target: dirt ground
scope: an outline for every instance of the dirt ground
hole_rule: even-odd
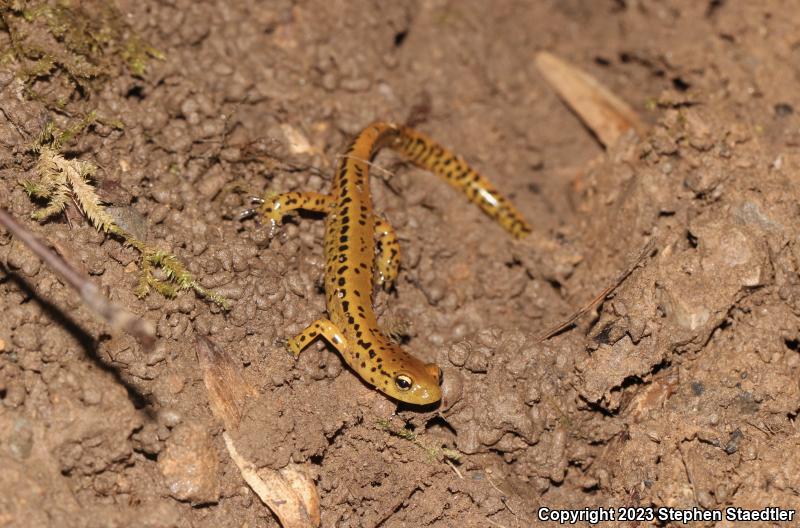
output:
[[[111,334],[39,260],[4,232],[0,244],[0,527],[267,527],[278,523],[245,484],[224,448],[221,423],[212,416],[196,355],[195,335],[205,335],[236,357],[259,394],[248,406],[237,438],[259,465],[278,469],[294,461],[317,481],[324,526],[557,526],[538,521],[538,510],[595,507],[800,508],[800,228],[800,191],[791,185],[800,166],[800,12],[791,1],[499,0],[192,2],[117,2],[123,22],[162,53],[141,76],[123,68],[86,90],[61,71],[24,84],[14,58],[0,60],[0,196],[5,207],[94,279],[112,299],[155,324],[160,345],[148,355],[130,336]],[[371,184],[376,205],[397,228],[403,253],[398,290],[377,295],[376,310],[386,325],[404,326],[409,350],[443,367],[445,400],[439,409],[420,411],[396,405],[361,382],[333,351],[318,343],[294,360],[282,343],[325,311],[321,282],[323,221],[311,214],[288,221],[271,241],[258,222],[236,218],[261,191],[327,190],[337,156],[351,136],[373,120],[406,121],[413,114],[417,127],[461,154],[511,197],[535,227],[534,235],[517,243],[444,183],[384,152]],[[36,207],[19,183],[32,176],[35,156],[28,148],[49,120],[65,126],[90,109],[103,117],[63,147],[64,154],[100,166],[96,179],[109,204],[131,208],[148,220],[147,238],[177,254],[201,282],[233,301],[229,313],[188,291],[169,301],[153,293],[141,301],[134,294],[136,253],[115,238],[100,234],[75,211],[41,224],[29,219]],[[591,73],[639,112],[650,128],[641,138],[631,132],[607,152],[542,79],[532,58],[545,49]],[[653,248],[601,307],[555,338],[540,343],[539,335],[597,296],[650,240]],[[10,47],[9,21],[24,22],[8,8],[0,36],[0,50]],[[800,526],[766,521],[745,526]]]

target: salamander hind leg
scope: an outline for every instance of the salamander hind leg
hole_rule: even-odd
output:
[[[375,266],[377,273],[377,279],[378,283],[388,290],[394,285],[398,274],[400,259],[400,249],[396,233],[388,221],[378,216],[374,216],[374,230],[377,241],[376,250]]]
[[[342,331],[328,319],[319,319],[310,325],[299,334],[288,341],[287,345],[291,352],[297,357],[302,350],[317,338],[322,337],[336,349],[343,356],[349,346],[344,336]]]
[[[259,206],[258,211],[264,221],[268,223],[272,228],[279,226],[283,217],[292,212],[299,209],[327,214],[330,211],[333,201],[331,196],[315,192],[290,192],[279,194],[273,192],[267,191],[263,198],[263,203]]]

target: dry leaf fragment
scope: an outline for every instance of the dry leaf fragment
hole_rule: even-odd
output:
[[[320,524],[319,496],[313,481],[296,466],[291,465],[278,471],[267,468],[258,469],[240,454],[229,431],[235,431],[242,417],[244,406],[248,399],[257,396],[257,392],[242,376],[241,367],[230,354],[207,338],[198,335],[196,352],[201,367],[211,409],[214,416],[223,421],[227,430],[223,435],[228,452],[246,482],[267,507],[275,514],[284,528],[317,528]]]
[[[249,398],[257,397],[258,393],[241,375],[240,368],[226,351],[204,336],[196,336],[196,352],[203,374],[204,383],[208,392],[209,405],[215,417],[222,420],[228,430],[234,430],[238,427],[245,404]]]
[[[641,136],[646,129],[640,118],[630,106],[612,93],[592,76],[548,52],[540,52],[535,58],[535,63],[546,80],[566,103],[580,118],[606,148],[613,146],[622,134],[633,127]]]

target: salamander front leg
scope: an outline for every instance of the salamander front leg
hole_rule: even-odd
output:
[[[328,319],[319,319],[310,325],[299,334],[288,341],[288,346],[294,355],[298,356],[302,350],[317,338],[322,337],[335,348],[338,352],[344,356],[348,348],[348,344],[341,330],[337,327]]]
[[[400,249],[396,233],[391,225],[385,219],[378,216],[374,216],[374,232],[377,239],[375,267],[377,271],[377,279],[378,283],[388,290],[392,287],[398,275],[400,259]]]
[[[263,201],[257,211],[261,216],[263,220],[269,223],[270,227],[274,228],[280,225],[282,218],[291,212],[299,209],[327,214],[329,213],[333,202],[331,196],[315,192],[291,192],[280,194],[268,191],[264,194]]]

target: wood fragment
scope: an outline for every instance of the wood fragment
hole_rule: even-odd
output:
[[[196,339],[196,352],[203,375],[203,379],[208,393],[208,401],[214,416],[223,421],[228,430],[234,430],[238,427],[245,404],[248,400],[258,395],[257,390],[245,381],[239,367],[234,361],[230,354],[206,337],[198,335]]]
[[[137,339],[146,351],[152,350],[155,340],[155,331],[151,323],[121,307],[114,304],[102,294],[97,286],[86,276],[80,273],[76,269],[60,256],[50,249],[31,232],[6,211],[0,207],[0,223],[15,237],[22,242],[50,268],[70,286],[78,292],[82,300],[114,330],[123,330]]]
[[[212,413],[225,424],[226,430],[223,435],[227,450],[245,481],[267,507],[275,514],[283,528],[318,528],[321,522],[319,496],[313,481],[297,465],[290,465],[278,471],[267,468],[257,469],[253,463],[240,454],[230,433],[236,430],[242,417],[246,402],[257,395],[257,391],[242,376],[241,367],[230,354],[207,338],[199,335],[196,340],[196,351],[202,371]]]
[[[623,283],[628,276],[641,264],[646,257],[650,255],[655,246],[655,240],[651,239],[642,248],[631,262],[613,281],[588,303],[578,310],[565,320],[546,331],[537,341],[541,342],[545,341],[559,334],[574,324],[589,311],[598,305]]]
[[[546,80],[564,101],[580,118],[606,148],[613,146],[621,135],[633,127],[641,136],[646,130],[644,123],[629,105],[616,96],[592,76],[563,60],[548,52],[539,52],[535,58],[536,65]]]
[[[315,488],[311,494],[307,492],[302,495],[313,495],[317,505],[316,515],[308,513],[306,505],[295,490],[296,486],[306,484],[295,482],[290,484],[277,472],[267,469],[257,470],[253,464],[240,455],[231,437],[226,430],[222,435],[227,449],[232,459],[239,469],[243,478],[265,505],[275,514],[283,528],[315,528],[319,526],[319,511],[318,506],[319,502]],[[312,520],[312,516],[316,521]]]
[[[321,522],[321,516],[319,498],[314,482],[306,473],[300,470],[300,466],[292,464],[278,471],[283,479],[289,486],[299,496],[312,525],[316,527],[320,526]]]

